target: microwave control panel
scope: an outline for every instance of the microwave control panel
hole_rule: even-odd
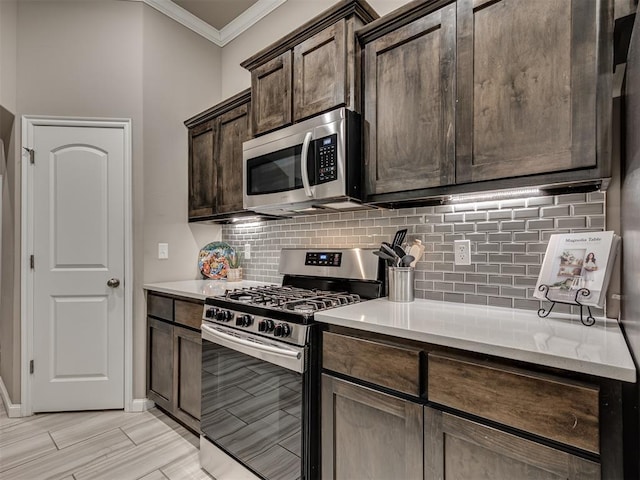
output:
[[[317,152],[316,150],[317,166],[317,175],[318,183],[324,183],[338,179],[337,168],[337,135],[333,134],[316,140]]]

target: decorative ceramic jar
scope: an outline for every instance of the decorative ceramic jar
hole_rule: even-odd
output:
[[[243,276],[242,267],[237,267],[239,268],[230,268],[227,273],[227,281],[231,282],[240,281],[242,280]]]

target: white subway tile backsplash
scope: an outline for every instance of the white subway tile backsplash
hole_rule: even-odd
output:
[[[545,196],[543,197],[533,197],[528,199],[526,203],[528,207],[538,206],[545,205],[550,205],[554,204],[554,197],[550,196]]]
[[[548,207],[544,207],[540,209],[542,217],[546,218],[551,217],[566,216],[570,215],[570,205],[560,205],[562,206]]]
[[[497,210],[489,211],[488,214],[488,220],[508,219],[508,220],[512,219],[513,213],[513,211],[508,209],[504,209],[506,210]]]
[[[586,217],[569,217],[567,218],[560,218],[556,219],[556,224],[558,228],[586,228]]]
[[[407,243],[419,238],[425,247],[425,255],[416,267],[416,298],[422,298],[536,310],[547,303],[533,298],[533,291],[550,234],[578,231],[599,231],[605,228],[605,194],[598,192],[584,194],[571,194],[547,197],[389,210],[378,209],[362,211],[304,216],[261,223],[257,226],[223,225],[221,239],[241,251],[244,244],[251,243],[252,258],[243,262],[245,278],[251,280],[281,282],[277,272],[280,250],[284,247],[343,247],[378,248],[382,241],[390,242],[398,228],[408,228]],[[472,265],[453,265],[453,242],[459,239],[471,240]],[[571,307],[555,306],[554,311],[572,311]]]
[[[568,194],[560,195],[556,196],[556,204],[569,204],[582,203],[586,201],[586,193],[577,193],[575,194]]]

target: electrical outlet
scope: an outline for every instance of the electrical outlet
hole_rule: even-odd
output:
[[[471,253],[470,240],[454,240],[454,263],[457,265],[471,265]]]
[[[158,259],[167,259],[169,258],[169,254],[168,249],[169,248],[168,243],[158,243]]]
[[[244,246],[244,258],[248,260],[251,259],[251,245],[248,243],[247,242]]]

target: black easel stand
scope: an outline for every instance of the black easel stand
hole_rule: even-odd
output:
[[[545,318],[550,314],[556,303],[559,303],[573,305],[580,305],[580,321],[586,326],[590,326],[595,323],[595,319],[592,315],[589,305],[584,305],[578,301],[578,297],[585,297],[590,295],[590,290],[586,288],[581,288],[577,290],[573,302],[568,302],[553,300],[548,297],[549,286],[545,284],[541,284],[538,289],[543,292],[546,299],[552,303],[549,309],[540,308],[538,311],[538,317]],[[583,310],[586,306],[588,312],[588,316],[584,317]]]

